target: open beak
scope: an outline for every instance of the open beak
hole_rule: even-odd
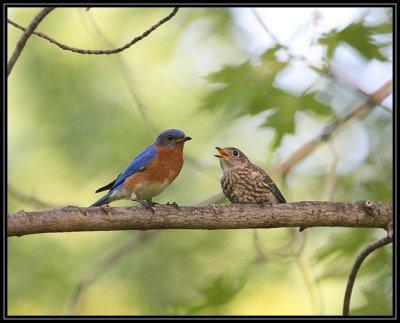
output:
[[[215,147],[218,151],[220,155],[213,155],[218,158],[228,159],[230,156],[228,152],[224,149],[223,148]]]
[[[179,138],[175,141],[178,142],[185,142],[191,140],[192,138],[188,136],[186,136],[182,138]]]

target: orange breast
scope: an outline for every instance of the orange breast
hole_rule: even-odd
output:
[[[158,157],[147,167],[147,172],[152,179],[153,180],[162,182],[166,180],[172,182],[177,176],[181,170],[183,163],[182,151],[178,149],[164,148],[157,148],[158,153]]]
[[[156,196],[169,185],[178,175],[183,165],[182,149],[161,148],[157,147],[158,155],[150,164],[145,167],[145,169],[131,176],[125,180],[124,189],[130,192],[134,192],[140,195],[146,195],[146,199],[150,195]]]

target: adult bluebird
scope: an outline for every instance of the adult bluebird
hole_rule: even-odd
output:
[[[220,165],[223,171],[223,175],[221,179],[221,185],[224,195],[229,199],[231,203],[238,203],[243,204],[254,203],[265,204],[286,203],[286,201],[276,185],[263,169],[251,163],[249,159],[238,149],[233,147],[229,147],[223,148],[215,147],[218,151],[220,155],[214,155],[220,159]]]
[[[171,129],[159,134],[154,143],[145,148],[134,157],[123,171],[119,174],[117,178],[110,183],[98,189],[95,193],[103,191],[109,190],[107,194],[90,206],[100,206],[119,199],[129,199],[140,203],[147,208],[151,209],[156,203],[152,202],[152,198],[158,195],[167,188],[178,175],[183,165],[183,153],[184,143],[192,139],[179,130]]]

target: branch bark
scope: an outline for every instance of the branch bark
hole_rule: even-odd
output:
[[[392,203],[375,203],[371,201],[345,202],[341,203],[337,202],[304,201],[292,203],[265,206],[253,205],[233,205],[207,206],[187,206],[177,209],[173,206],[164,205],[156,206],[154,214],[140,206],[130,207],[68,207],[39,211],[24,212],[20,211],[8,217],[7,222],[8,237],[39,233],[91,231],[132,230],[181,229],[205,229],[209,230],[222,229],[276,228],[283,227],[348,227],[387,228],[392,216]]]
[[[152,26],[140,35],[131,40],[130,42],[120,47],[114,49],[104,50],[100,50],[82,49],[69,46],[62,43],[40,32],[33,32],[29,33],[40,37],[46,40],[64,50],[65,50],[80,54],[105,55],[115,54],[123,51],[127,49],[147,36],[163,24],[170,20],[174,16],[175,16],[179,9],[178,7],[175,7],[170,14],[163,18],[159,22]],[[7,22],[17,28],[26,31],[30,27],[26,28],[9,19],[7,19]]]
[[[34,32],[36,28],[40,23],[47,15],[49,13],[56,8],[46,7],[40,11],[34,18],[27,28],[23,28],[24,32],[18,42],[15,48],[11,57],[8,62],[7,67],[7,75],[8,77],[13,68],[17,60],[25,46],[27,41]]]

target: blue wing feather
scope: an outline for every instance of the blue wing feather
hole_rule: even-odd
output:
[[[110,192],[114,191],[117,188],[124,183],[125,179],[126,179],[133,174],[142,169],[146,166],[155,158],[156,158],[157,154],[156,146],[153,144],[144,149],[132,159],[128,165],[121,173],[116,180],[113,186],[111,187]]]

